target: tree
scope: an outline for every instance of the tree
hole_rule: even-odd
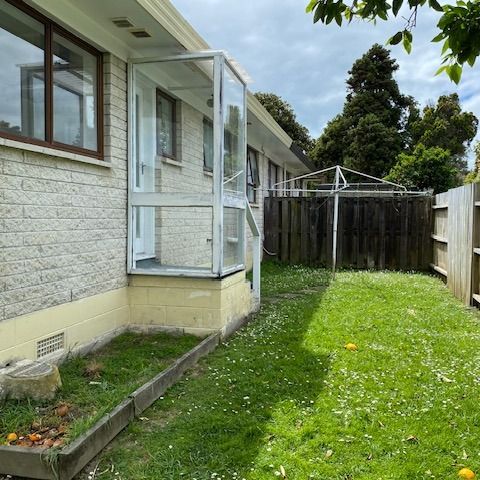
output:
[[[474,148],[475,158],[475,162],[473,170],[469,172],[466,176],[464,180],[464,183],[476,183],[480,182],[480,141],[477,141]]]
[[[353,64],[347,83],[347,95],[342,114],[336,117],[329,123],[311,151],[311,157],[320,168],[341,164],[372,175],[382,177],[388,173],[393,165],[397,156],[409,142],[407,131],[410,116],[418,111],[412,98],[402,95],[393,75],[398,68],[396,61],[390,57],[390,51],[377,44]]]
[[[401,153],[398,157],[397,162],[385,179],[400,184],[410,189],[427,190],[431,189],[436,193],[443,192],[458,185],[458,172],[452,162],[452,158],[450,152],[439,147],[432,147],[428,148],[419,143],[411,154],[407,153]]]
[[[408,5],[409,11],[404,29],[398,32],[389,39],[388,43],[395,45],[402,42],[406,52],[411,53],[413,37],[412,32],[416,24],[419,8],[425,6],[442,13],[437,25],[439,32],[432,40],[432,42],[443,42],[442,56],[444,64],[437,73],[445,72],[455,84],[460,82],[463,66],[466,62],[472,67],[480,53],[480,2],[476,0],[457,0],[455,4],[440,5],[438,0],[399,0],[343,0],[334,1],[330,0],[310,0],[306,9],[308,13],[313,13],[313,19],[315,23],[319,21],[324,24],[328,24],[335,20],[340,27],[344,19],[349,23],[355,18],[373,21],[379,19],[387,21],[390,16],[397,17],[403,5]],[[403,10],[401,16],[405,16]]]
[[[344,151],[346,147],[345,142],[345,124],[343,115],[338,115],[328,122],[322,134],[315,143],[313,148],[309,153],[310,157],[319,169],[324,169],[339,164],[343,165],[344,161]]]
[[[466,172],[467,165],[465,159],[466,151],[477,132],[478,124],[478,119],[472,112],[463,112],[460,103],[458,95],[455,93],[450,95],[440,96],[436,105],[429,105],[423,110],[423,114],[415,121],[411,124],[412,139],[415,145],[420,143],[427,147],[432,147],[437,146],[449,151],[454,158],[455,163],[460,171]]]
[[[291,105],[284,100],[279,96],[273,93],[256,92],[255,96],[275,120],[292,139],[292,140],[306,152],[310,151],[313,147],[314,143],[307,128],[299,123],[296,118],[296,115]]]

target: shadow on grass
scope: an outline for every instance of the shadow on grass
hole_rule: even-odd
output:
[[[183,478],[202,480],[211,479],[214,473],[223,478],[244,478],[252,468],[268,471],[272,475],[272,466],[262,464],[258,454],[279,436],[287,437],[301,427],[301,416],[305,409],[309,409],[322,390],[330,362],[328,353],[314,355],[303,346],[304,337],[322,296],[322,291],[274,303],[266,303],[254,321],[211,355],[144,414],[146,418],[134,422],[100,458],[100,471],[114,464],[114,470],[101,478],[144,479],[176,479]],[[272,425],[272,419],[277,418],[281,411],[282,425]]]

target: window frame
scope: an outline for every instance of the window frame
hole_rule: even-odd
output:
[[[20,135],[15,135],[0,131],[0,137],[24,143],[46,147],[61,151],[83,155],[100,160],[104,160],[104,102],[103,79],[103,54],[94,47],[76,36],[33,8],[26,4],[21,0],[3,0],[7,3],[44,25],[44,36],[45,42],[44,49],[45,87],[44,93],[45,101],[45,140],[37,139]],[[97,150],[92,150],[55,141],[53,136],[54,130],[53,87],[53,37],[54,33],[66,39],[96,57],[96,90],[97,94],[95,111],[96,115]]]
[[[213,139],[213,130],[214,128],[213,121],[208,118],[209,117],[204,116],[202,124],[203,132],[203,167],[204,171],[209,173],[213,173]],[[205,133],[205,125],[209,125],[210,128],[211,126],[212,134],[212,138],[211,136],[212,144],[212,165],[211,167],[207,165],[206,158],[206,151],[205,146],[206,142]]]
[[[156,125],[156,154],[161,157],[176,161],[180,161],[177,157],[177,100],[173,97],[164,92],[163,90],[157,87],[155,97],[156,102],[155,109],[156,117],[155,121]],[[172,153],[166,153],[159,150],[158,134],[159,112],[159,98],[166,100],[172,104],[172,114],[171,118],[172,124]]]
[[[254,149],[248,145],[247,149],[246,164],[247,171],[246,176],[246,195],[248,200],[249,198],[249,203],[256,205],[258,201],[257,194],[257,190],[260,185],[260,181],[259,162],[258,152]],[[254,175],[250,159],[250,154],[254,154],[256,165],[256,175]],[[253,201],[250,201],[249,196],[249,189],[251,188],[253,192]],[[249,183],[249,176],[250,176],[255,183]]]
[[[268,168],[268,179],[269,183],[268,188],[271,189],[275,188],[275,190],[271,190],[269,191],[269,195],[275,197],[279,196],[278,195],[278,191],[275,191],[279,187],[275,187],[275,184],[279,182],[279,178],[280,168],[277,164],[270,160],[269,159]],[[275,177],[275,179],[272,178],[272,173],[274,173]]]

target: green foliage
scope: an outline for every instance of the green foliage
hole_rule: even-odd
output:
[[[359,120],[358,124],[348,134],[349,145],[345,152],[344,165],[349,168],[371,175],[379,177],[383,177],[388,173],[395,162],[396,156],[401,150],[401,136],[395,127],[388,127],[374,114],[367,114]]]
[[[463,112],[460,104],[458,94],[453,94],[440,96],[436,105],[430,105],[424,108],[422,115],[418,119],[412,123],[411,127],[412,139],[414,144],[422,144],[426,147],[439,147],[449,151],[452,156],[453,156],[458,169],[465,173],[466,167],[466,163],[464,159],[467,148],[477,133],[478,123],[477,117],[472,112]]]
[[[385,179],[403,185],[410,189],[427,190],[432,190],[436,193],[442,192],[459,185],[458,171],[452,161],[452,158],[449,152],[439,147],[432,147],[428,148],[421,144],[418,144],[412,154],[402,153],[398,156],[397,162]]]
[[[466,176],[464,180],[464,183],[476,183],[480,182],[480,141],[477,141],[477,142],[474,148],[475,156],[475,164],[473,170],[469,172]]]
[[[408,131],[409,119],[418,117],[418,112],[412,98],[402,95],[393,75],[398,68],[396,61],[390,57],[390,52],[378,44],[373,46],[369,51],[354,63],[347,79],[347,95],[342,114],[334,118],[327,126],[310,153],[312,158],[321,169],[337,164],[343,164],[357,170],[376,176],[384,176],[389,172],[398,154],[409,142]]]
[[[310,152],[310,157],[320,170],[339,164],[344,165],[344,150],[346,146],[345,141],[346,127],[343,115],[336,115],[326,126],[322,134],[315,143],[314,147]]]
[[[448,292],[440,280],[426,275],[383,272],[340,272],[324,291],[312,291],[315,268],[274,266],[263,272],[263,279],[273,297],[265,300],[261,311],[249,324],[205,359],[146,412],[144,421],[137,419],[97,459],[101,480],[127,479],[144,480],[214,479],[282,480],[386,480],[455,479],[462,465],[479,470],[478,450],[480,377],[478,355],[479,313],[465,307]],[[349,341],[359,346],[358,352],[349,352],[343,347]],[[329,273],[318,271],[319,284]],[[288,285],[290,289],[287,295],[279,293]]]
[[[387,41],[388,44],[395,45],[402,43],[407,53],[411,52],[413,38],[412,31],[416,24],[418,9],[424,6],[442,13],[437,25],[439,32],[432,41],[437,42],[443,42],[442,56],[444,65],[439,69],[437,73],[445,72],[451,80],[458,84],[461,78],[463,64],[473,66],[480,53],[480,2],[476,0],[465,1],[457,0],[455,4],[447,4],[442,6],[437,0],[393,0],[390,4],[389,0],[356,0],[350,1],[339,0],[334,2],[330,0],[311,0],[308,4],[306,9],[307,13],[313,13],[313,22],[331,23],[334,19],[340,27],[344,19],[350,22],[355,18],[371,21],[379,19],[387,21],[390,16],[397,17],[401,8],[405,4],[410,10],[410,14],[406,21],[405,28],[394,35]]]
[[[295,112],[290,104],[274,93],[270,93],[256,92],[255,96],[275,120],[292,139],[292,140],[306,152],[310,151],[313,147],[314,143],[310,136],[308,129],[297,121]]]

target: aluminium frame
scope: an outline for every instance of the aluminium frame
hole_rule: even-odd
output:
[[[127,273],[132,274],[167,276],[178,276],[208,278],[220,278],[245,269],[245,231],[246,221],[245,214],[248,203],[245,190],[243,198],[225,193],[224,182],[224,119],[223,94],[225,87],[225,71],[228,70],[244,89],[243,102],[243,134],[241,141],[246,156],[247,101],[246,81],[228,59],[223,51],[213,50],[209,51],[191,52],[171,56],[136,58],[130,59],[128,63],[128,119],[129,123],[128,134],[128,168],[129,172],[128,191],[128,234],[127,257]],[[203,60],[213,60],[213,91],[214,97],[213,112],[213,136],[214,150],[213,173],[213,193],[188,194],[178,193],[152,193],[135,191],[135,173],[134,164],[136,156],[136,114],[135,103],[136,65],[172,62],[201,61]],[[134,231],[136,207],[211,207],[213,219],[212,230],[212,268],[201,270],[197,268],[169,267],[154,269],[146,269],[136,268],[134,253]],[[238,249],[241,253],[242,261],[238,264],[225,268],[223,243],[224,237],[223,221],[225,208],[231,208],[242,211]],[[244,165],[242,173],[245,177],[246,170]],[[242,188],[246,189],[246,181]]]

